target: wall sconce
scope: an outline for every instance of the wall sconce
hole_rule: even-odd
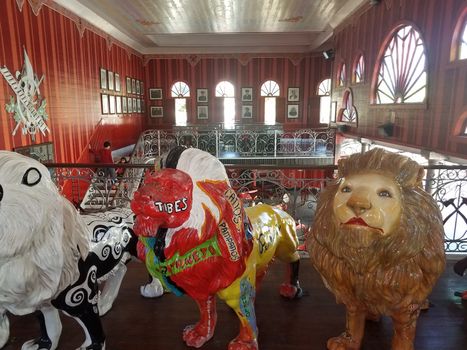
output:
[[[328,49],[330,50],[323,51],[323,57],[327,60],[334,58],[334,50],[332,49]]]

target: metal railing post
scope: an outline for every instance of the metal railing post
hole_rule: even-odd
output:
[[[277,155],[277,130],[274,130],[274,159]]]

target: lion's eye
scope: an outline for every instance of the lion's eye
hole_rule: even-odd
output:
[[[351,188],[348,186],[344,186],[341,190],[341,192],[346,193],[347,193],[351,192]]]
[[[387,190],[382,190],[378,192],[378,196],[382,197],[386,197],[391,198],[392,196],[392,194]]]

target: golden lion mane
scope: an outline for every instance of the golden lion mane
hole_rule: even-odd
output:
[[[320,273],[328,289],[335,293],[338,302],[342,302],[347,305],[357,305],[374,314],[390,314],[393,308],[406,306],[412,303],[419,304],[423,303],[445,266],[444,237],[442,218],[433,198],[421,188],[421,181],[424,172],[422,167],[415,162],[403,156],[380,149],[375,149],[366,153],[353,155],[339,162],[337,180],[326,188],[320,196],[309,243],[311,259],[315,267]],[[334,197],[338,189],[340,180],[348,176],[361,174],[369,172],[383,174],[394,179],[400,185],[402,211],[400,223],[396,231],[386,236],[379,236],[366,248],[350,248],[344,242],[346,238],[341,229],[336,226],[332,205]]]

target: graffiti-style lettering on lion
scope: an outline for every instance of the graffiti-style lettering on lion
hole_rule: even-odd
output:
[[[24,315],[39,310],[41,336],[25,343],[21,349],[26,350],[46,349],[52,350],[57,348],[62,328],[58,309],[75,318],[83,328],[86,338],[80,349],[105,349],[105,338],[99,315],[109,310],[116,296],[126,268],[124,264],[130,253],[136,255],[136,239],[131,228],[133,215],[129,209],[126,214],[109,212],[82,217],[66,198],[60,195],[46,167],[33,159],[8,151],[0,151],[0,349],[9,339],[9,323],[6,312],[16,315]],[[99,298],[98,284],[103,279],[106,283]]]
[[[198,324],[187,326],[182,333],[186,345],[199,348],[213,336],[217,318],[216,309],[216,295],[223,300],[236,312],[241,324],[240,333],[229,345],[229,350],[253,350],[258,348],[254,301],[257,284],[265,274],[268,265],[274,257],[288,263],[289,274],[279,290],[282,296],[292,299],[302,295],[298,280],[299,256],[297,250],[298,241],[295,231],[295,222],[287,213],[267,205],[260,205],[244,210],[235,192],[230,186],[224,167],[217,158],[199,149],[179,147],[172,150],[163,161],[163,169],[153,175],[147,174],[143,185],[135,194],[131,206],[136,216],[134,230],[144,244],[139,250],[140,258],[145,260],[147,268],[153,276],[161,280],[165,288],[178,295],[187,294],[197,302],[201,316]],[[158,205],[162,203],[180,203],[181,210],[167,210],[167,206]],[[259,235],[269,244],[260,248]]]
[[[356,154],[339,161],[337,182],[327,187],[320,196],[309,245],[312,262],[321,275],[326,286],[335,294],[337,301],[346,305],[347,326],[344,333],[328,340],[327,347],[331,350],[356,350],[360,348],[364,332],[365,318],[386,315],[392,318],[394,329],[392,350],[412,350],[417,320],[421,308],[445,266],[444,235],[441,214],[432,197],[420,187],[424,172],[420,165],[406,157],[377,148],[362,154]]]

